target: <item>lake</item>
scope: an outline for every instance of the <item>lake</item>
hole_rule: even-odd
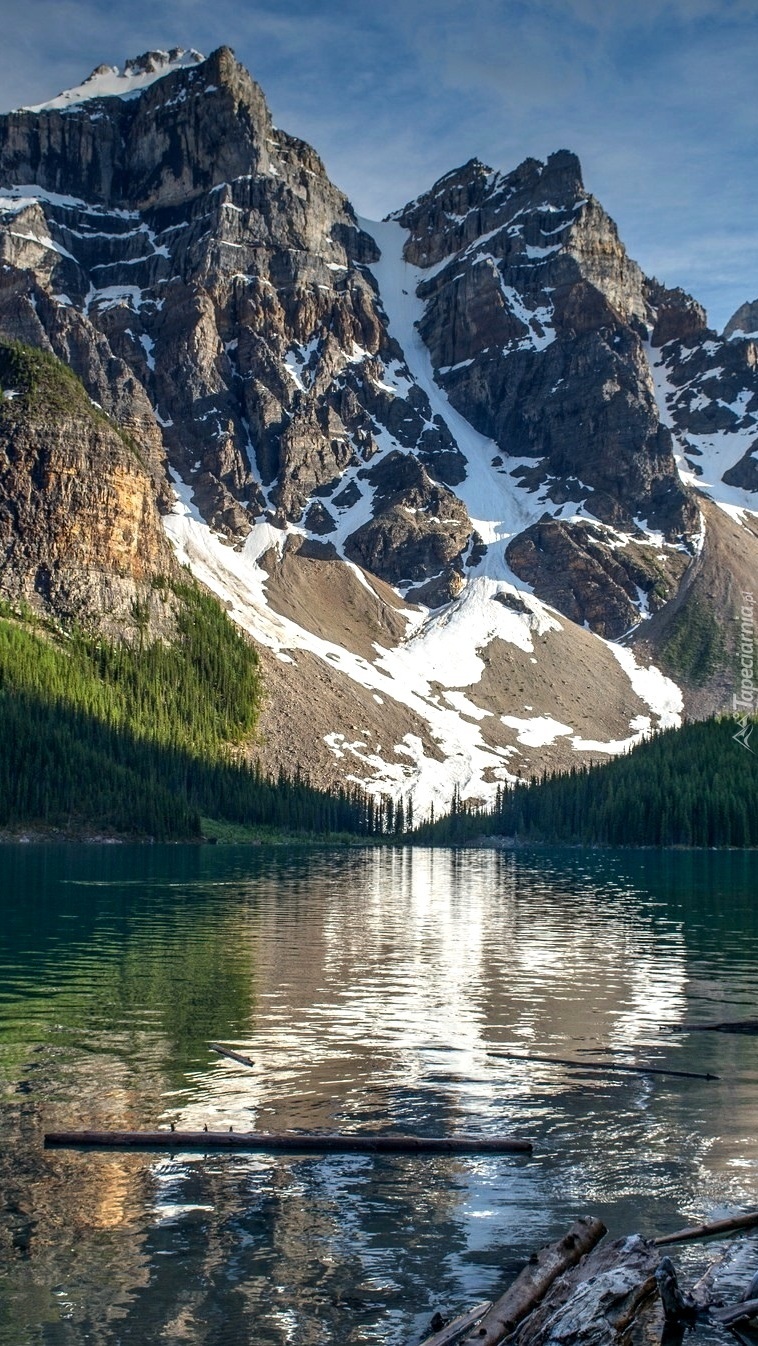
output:
[[[758,1017],[758,857],[755,853],[324,849],[0,846],[0,1088],[2,1092],[0,1163],[0,1343],[4,1346],[152,1346],[156,1343],[275,1346],[397,1346],[422,1339],[435,1308],[447,1314],[499,1293],[530,1252],[588,1212],[603,1217],[613,1236],[635,1231],[652,1235],[758,1203],[758,1039],[746,1036],[672,1032],[684,1022]],[[163,1126],[179,1127],[276,1130],[291,1128],[510,1133],[535,1140],[533,1156],[438,1157],[44,1152],[44,1129]],[[504,1054],[639,1064],[721,1076],[718,1081],[573,1069]],[[719,1250],[692,1245],[673,1254],[688,1280]],[[742,1237],[737,1246],[740,1277],[758,1268],[758,1239]],[[253,1070],[210,1052],[214,1041],[254,1057]]]

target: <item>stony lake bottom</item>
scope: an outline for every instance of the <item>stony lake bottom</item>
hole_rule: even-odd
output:
[[[754,853],[245,848],[241,847],[0,846],[0,1089],[0,1343],[4,1346],[150,1346],[160,1343],[350,1346],[420,1341],[436,1308],[448,1313],[500,1292],[534,1248],[560,1235],[578,1214],[600,1215],[613,1235],[664,1233],[694,1220],[758,1204],[758,1038],[674,1031],[685,1023],[758,1017],[758,856]],[[407,1157],[43,1151],[43,1132],[54,1128],[169,1126],[277,1130],[288,1128],[510,1133],[535,1140],[533,1156]],[[718,1080],[582,1070],[525,1059],[543,1056],[719,1074]],[[733,1242],[731,1274],[742,1284],[758,1266],[758,1237]],[[695,1245],[673,1252],[686,1282],[722,1249]],[[208,1043],[219,1042],[254,1058],[252,1070],[212,1054]]]

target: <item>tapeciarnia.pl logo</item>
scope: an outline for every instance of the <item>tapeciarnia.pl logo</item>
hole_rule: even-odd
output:
[[[739,613],[740,637],[738,645],[739,677],[739,695],[733,695],[733,708],[740,726],[733,738],[749,751],[753,751],[749,742],[754,726],[750,718],[755,715],[756,709],[755,660],[755,601],[752,591],[743,591],[741,608]]]

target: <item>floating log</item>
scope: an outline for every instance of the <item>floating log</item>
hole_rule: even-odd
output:
[[[728,1327],[747,1320],[758,1317],[758,1299],[750,1299],[731,1306],[711,1309],[711,1316],[723,1326]]]
[[[510,1287],[493,1305],[482,1320],[476,1332],[465,1339],[465,1343],[475,1343],[479,1346],[495,1346],[512,1333],[517,1326],[533,1310],[560,1275],[577,1264],[599,1241],[607,1231],[605,1225],[593,1216],[577,1220],[560,1240],[545,1247],[535,1254]]]
[[[147,1149],[231,1149],[272,1152],[318,1153],[460,1154],[480,1154],[530,1153],[534,1145],[530,1140],[504,1136],[418,1136],[398,1134],[340,1133],[286,1133],[234,1132],[231,1128],[226,1132],[165,1130],[141,1131],[74,1131],[45,1133],[44,1143],[47,1148],[124,1148]]]
[[[485,1301],[450,1322],[422,1343],[422,1346],[451,1346],[459,1341],[464,1332],[478,1323],[491,1306],[491,1301]]]
[[[252,1058],[248,1057],[229,1049],[223,1047],[218,1044],[211,1043],[208,1048],[214,1052],[249,1067],[254,1067],[254,1062]]]
[[[738,1216],[684,1228],[670,1234],[657,1237],[653,1241],[656,1246],[663,1246],[669,1244],[706,1238],[753,1227],[758,1225],[758,1210]]]
[[[535,1310],[521,1325],[513,1338],[514,1346],[572,1346],[579,1341],[584,1346],[618,1346],[629,1339],[629,1329],[642,1305],[655,1291],[655,1273],[660,1259],[652,1244],[636,1234],[594,1250],[577,1265],[558,1279]]]
[[[748,1019],[737,1021],[728,1021],[704,1024],[694,1023],[687,1023],[671,1026],[670,1031],[678,1033],[691,1032],[713,1032],[758,1035],[758,1019]]]
[[[576,1069],[600,1072],[621,1072],[648,1075],[655,1075],[704,1080],[718,1080],[720,1076],[710,1073],[699,1073],[648,1066],[640,1066],[614,1062],[600,1062],[580,1061],[558,1058],[520,1054],[494,1050],[489,1052],[490,1056],[513,1061],[525,1061],[543,1064],[557,1065]]]

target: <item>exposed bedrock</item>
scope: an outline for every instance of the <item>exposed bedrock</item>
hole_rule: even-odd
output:
[[[348,538],[345,547],[347,557],[395,585],[405,586],[407,597],[433,607],[440,606],[458,593],[463,584],[463,556],[473,532],[465,507],[452,492],[432,479],[416,458],[395,452],[367,472],[367,479],[374,490],[373,517]]]
[[[580,625],[607,639],[616,639],[639,623],[641,604],[644,612],[657,612],[675,592],[691,558],[684,552],[668,548],[662,552],[648,543],[629,541],[624,545],[614,544],[604,529],[589,523],[563,521],[547,518],[526,530],[511,542],[506,551],[507,560],[516,575],[531,585],[537,595]]]

